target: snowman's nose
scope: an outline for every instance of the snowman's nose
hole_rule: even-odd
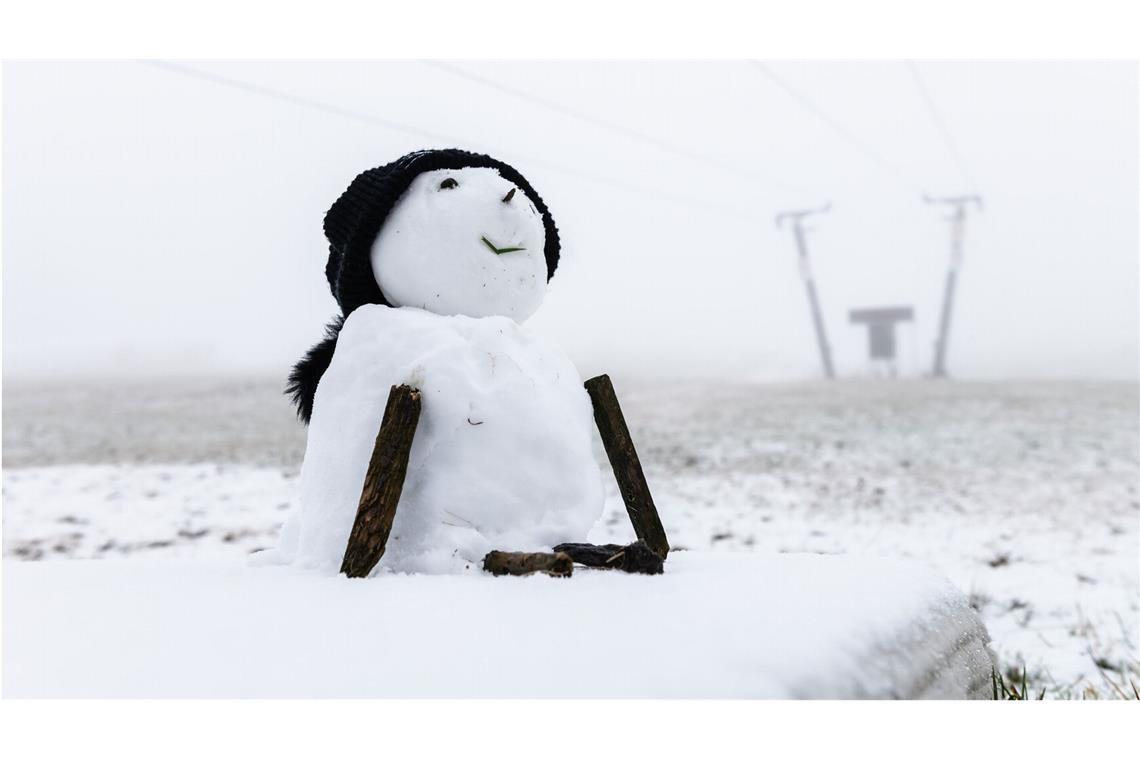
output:
[[[515,195],[517,188],[512,187],[510,191],[502,198],[502,203],[509,203]]]

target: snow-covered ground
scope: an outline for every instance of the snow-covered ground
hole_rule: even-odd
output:
[[[935,565],[967,594],[986,622],[1002,665],[1012,672],[1026,665],[1032,685],[1054,696],[1120,696],[1140,680],[1140,397],[1135,384],[862,382],[791,385],[701,385],[624,389],[618,378],[618,390],[667,530],[674,546],[696,549],[867,554],[917,558]],[[235,557],[272,544],[285,514],[296,502],[296,478],[305,439],[276,383],[186,381],[171,385],[4,390],[4,557],[33,560],[110,557]],[[593,540],[626,540],[633,535],[611,477],[608,504]]]
[[[685,551],[671,554],[665,575],[644,576],[578,567],[573,578],[494,578],[488,575],[388,575],[361,581],[282,566],[252,566],[244,560],[158,560],[10,563],[5,569],[4,694],[17,697],[517,697],[924,698],[987,698],[991,692],[992,661],[984,628],[960,591],[920,563],[889,559]]]

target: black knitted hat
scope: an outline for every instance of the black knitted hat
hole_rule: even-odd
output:
[[[545,257],[549,281],[555,272],[559,259],[560,245],[557,229],[546,205],[521,174],[511,166],[485,155],[456,149],[442,149],[410,153],[384,166],[367,170],[358,175],[325,215],[324,230],[330,245],[326,273],[330,288],[341,309],[341,314],[327,326],[324,338],[307,352],[291,371],[286,390],[296,405],[299,417],[307,424],[311,416],[317,385],[332,360],[340,331],[348,315],[360,306],[369,303],[389,305],[374,277],[371,265],[372,246],[390,211],[417,175],[427,171],[473,167],[497,169],[500,175],[522,190],[541,214],[545,233]]]
[[[549,279],[553,276],[559,260],[560,245],[557,229],[546,205],[522,175],[511,166],[486,155],[455,149],[414,151],[386,165],[361,172],[327,212],[324,219],[324,231],[330,246],[325,276],[344,316],[366,303],[388,304],[375,279],[371,265],[371,247],[390,211],[417,175],[427,171],[473,167],[492,168],[523,191],[541,214],[545,232],[545,257]]]

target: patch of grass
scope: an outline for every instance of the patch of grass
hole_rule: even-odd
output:
[[[1007,685],[1002,674],[995,669],[991,670],[991,676],[994,700],[1027,700],[1031,698],[1029,689],[1027,668],[1023,666],[1021,677],[1020,689],[1015,679],[1011,677],[1011,682]],[[1046,689],[1044,686],[1034,698],[1039,701],[1045,699]]]
[[[974,610],[978,612],[982,612],[984,607],[992,602],[992,598],[984,592],[973,590],[969,593],[968,600],[969,606]]]
[[[1019,669],[1016,665],[991,669],[992,697],[996,700],[1042,700],[1046,698],[1064,700],[1140,700],[1140,688],[1133,674],[1136,668],[1126,661],[1105,669],[1106,658],[1094,657],[1090,651],[1090,657],[1104,682],[1104,685],[1091,683],[1083,678],[1073,683],[1059,684],[1053,681],[1047,673],[1037,672],[1030,674],[1024,662]],[[1108,673],[1116,674],[1116,678]]]
[[[1093,656],[1089,653],[1101,676],[1111,689],[1115,696],[1124,700],[1140,700],[1140,692],[1137,688],[1136,684],[1128,675],[1123,667],[1112,664],[1106,658]],[[1119,674],[1122,684],[1118,682],[1107,674],[1110,670]]]
[[[1009,553],[1002,552],[997,554],[986,562],[992,569],[1009,565],[1011,561],[1011,557]]]

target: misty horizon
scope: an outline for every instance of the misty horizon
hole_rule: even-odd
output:
[[[871,375],[865,328],[847,323],[849,310],[880,306],[913,306],[916,320],[898,327],[898,374],[912,378],[929,373],[950,246],[945,211],[922,202],[922,195],[981,194],[986,208],[969,213],[948,355],[950,376],[965,379],[1137,379],[1140,362],[1140,259],[1138,249],[1137,67],[1134,63],[834,62],[332,62],[124,62],[8,63],[4,68],[4,377],[15,383],[67,378],[177,375],[284,376],[337,311],[322,274],[328,247],[320,229],[324,212],[356,173],[422,147],[461,147],[501,157],[523,172],[552,209],[564,252],[544,305],[526,325],[565,350],[584,377],[604,371],[632,378],[798,381],[822,377],[791,230],[774,225],[777,213],[831,203],[831,211],[810,220],[807,241],[837,373],[847,378]]]

